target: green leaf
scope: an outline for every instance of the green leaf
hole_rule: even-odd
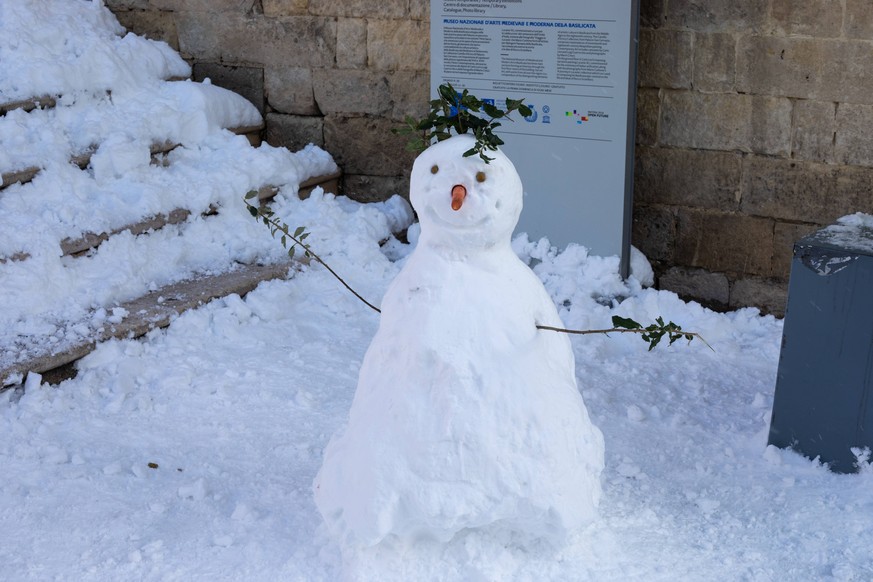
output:
[[[484,113],[488,115],[493,118],[499,118],[504,116],[505,114],[504,112],[493,105],[489,103],[484,103],[482,107]]]
[[[457,99],[457,94],[455,90],[449,83],[438,86],[438,93],[444,102],[445,101],[454,104]]]
[[[249,205],[247,208],[252,217],[256,218],[257,219],[259,213],[257,208],[253,206]]]
[[[616,315],[612,317],[612,321],[613,327],[617,328],[630,329],[642,329],[642,325],[636,321],[632,319],[628,318],[624,318]]]
[[[495,120],[507,118],[512,111],[519,110],[526,116],[531,115],[531,109],[523,105],[522,100],[507,99],[505,111],[494,105],[481,100],[466,89],[459,93],[449,82],[437,87],[437,98],[430,101],[430,113],[419,121],[409,116],[405,118],[403,127],[392,131],[397,134],[404,134],[409,136],[406,149],[412,151],[422,151],[435,141],[440,143],[455,134],[473,133],[476,139],[476,146],[464,154],[468,157],[477,154],[487,163],[494,159],[484,154],[485,149],[495,150],[505,142],[492,132],[502,124]]]
[[[306,228],[302,226],[298,226],[294,232],[294,237],[299,237],[304,233],[305,229]]]
[[[250,190],[245,196],[245,200],[249,200],[257,197],[258,195],[258,191],[254,190]]]

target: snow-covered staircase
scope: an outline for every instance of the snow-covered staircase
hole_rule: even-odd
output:
[[[165,327],[177,314],[216,298],[235,293],[243,295],[265,280],[287,276],[290,264],[284,261],[264,264],[257,262],[228,264],[226,271],[184,273],[181,280],[142,289],[142,295],[104,305],[91,304],[76,317],[65,317],[63,305],[49,309],[49,313],[60,312],[60,318],[52,322],[53,334],[3,334],[0,338],[0,383],[4,388],[18,383],[30,372],[46,374],[48,380],[60,380],[74,372],[68,365],[90,352],[97,343],[112,338],[138,337],[157,327]],[[192,209],[176,207],[163,212],[141,215],[128,222],[99,231],[84,230],[76,235],[63,237],[58,243],[57,254],[68,265],[94,255],[102,244],[117,236],[147,237],[168,226],[176,226],[182,238],[185,234],[185,225],[192,220]],[[39,195],[40,186],[32,183],[45,168],[37,164],[23,168],[2,168],[3,183],[0,187],[0,206],[5,197]],[[0,264],[38,272],[43,267],[38,260],[32,260],[31,252],[4,245],[0,258]],[[158,140],[149,145],[150,165],[164,169],[170,165],[170,153],[183,146],[170,140]],[[305,196],[317,185],[335,192],[339,173],[335,171],[310,177],[300,182],[299,193]],[[0,105],[3,115],[18,110],[25,112],[45,112],[55,107],[56,99],[39,98],[24,101],[37,107],[22,107],[17,103]],[[97,145],[80,154],[70,156],[68,170],[92,175],[91,158],[101,146]],[[228,128],[231,133],[245,136],[253,146],[258,144],[261,127],[257,125]],[[197,220],[207,220],[223,211],[220,201],[215,201],[198,212]],[[281,188],[272,184],[259,184],[260,200],[266,202],[275,197]],[[242,197],[245,191],[239,191],[239,207],[231,211],[244,212]],[[185,198],[185,192],[170,193],[169,198]],[[36,239],[44,232],[32,232]],[[0,269],[0,285],[4,277]]]
[[[95,2],[94,22],[86,22],[81,36],[56,46],[90,42],[86,47],[59,48],[73,54],[66,62],[58,54],[45,56],[20,38],[0,42],[5,71],[0,76],[0,390],[20,383],[28,373],[71,372],[67,366],[107,339],[139,336],[166,325],[180,312],[221,296],[246,293],[262,281],[285,276],[293,266],[277,243],[248,214],[242,196],[257,189],[261,203],[306,195],[316,187],[335,192],[340,172],[329,155],[313,146],[296,153],[260,144],[261,116],[252,105],[239,96],[211,84],[182,80],[191,70],[167,45],[123,34],[106,9]],[[10,61],[10,46],[23,52]],[[53,87],[58,76],[68,80]],[[21,12],[19,20],[35,16]],[[15,30],[27,29],[20,21]],[[97,58],[107,52],[112,59]]]

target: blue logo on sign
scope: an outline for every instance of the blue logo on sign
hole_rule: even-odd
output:
[[[525,120],[526,121],[532,123],[536,121],[538,117],[538,114],[536,110],[534,105],[529,105],[532,111],[531,115],[524,118]]]

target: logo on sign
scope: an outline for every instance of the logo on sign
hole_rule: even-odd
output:
[[[525,121],[532,123],[537,121],[538,117],[538,114],[536,110],[534,105],[529,105],[529,108],[530,106],[532,112],[530,116],[524,117]]]
[[[581,124],[585,122],[589,121],[589,117],[587,115],[583,115],[578,111],[574,109],[573,111],[566,111],[564,116],[573,118],[577,124]]]

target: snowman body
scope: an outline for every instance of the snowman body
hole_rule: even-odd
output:
[[[569,341],[564,334],[536,329],[536,324],[562,326],[553,303],[537,277],[513,253],[509,242],[521,208],[522,186],[512,163],[499,151],[488,165],[479,158],[461,156],[474,143],[470,136],[458,136],[434,145],[418,157],[412,170],[411,199],[422,223],[419,244],[383,298],[380,326],[364,358],[347,426],[335,435],[325,450],[323,466],[315,481],[315,500],[329,528],[347,544],[374,545],[386,537],[450,539],[461,530],[493,525],[533,536],[556,540],[596,518],[603,458],[603,436],[592,424],[576,385],[574,359]],[[452,194],[461,186],[465,194],[457,210],[452,208]]]

